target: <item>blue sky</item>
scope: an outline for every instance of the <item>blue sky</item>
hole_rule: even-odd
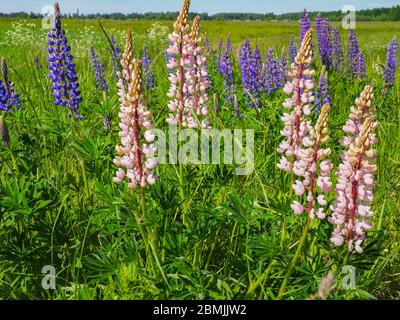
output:
[[[207,12],[211,14],[222,12],[254,12],[263,13],[272,12],[276,13],[291,12],[296,12],[305,8],[311,11],[319,11],[340,10],[343,5],[354,5],[356,9],[361,9],[381,7],[389,7],[399,4],[399,0],[312,0],[308,1],[292,0],[192,0],[191,11],[202,12]],[[178,11],[182,4],[183,0],[81,0],[59,0],[61,8],[64,13],[71,12],[76,12],[77,7],[82,12],[87,13],[126,12],[140,12],[140,13],[152,11],[156,12],[163,11]],[[0,12],[30,11],[37,12],[41,12],[43,6],[53,4],[53,0],[0,0]]]

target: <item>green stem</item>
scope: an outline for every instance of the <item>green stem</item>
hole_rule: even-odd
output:
[[[170,288],[164,272],[158,258],[157,240],[156,242],[155,234],[151,228],[147,226],[146,228],[147,238],[147,246],[150,247],[151,251],[152,252],[148,252],[149,255],[154,257],[155,260],[158,268],[159,269],[164,280],[168,288]],[[143,222],[146,216],[145,203],[145,195],[144,190],[145,189],[141,188],[141,205],[142,215],[141,219]],[[152,266],[152,269],[155,275],[155,268],[153,262],[154,261],[150,258],[150,262]],[[145,237],[144,235],[141,236]]]
[[[12,150],[10,149],[12,148],[8,148],[10,152],[11,156],[14,169],[16,172],[18,176],[20,173],[19,168],[17,163],[16,158]]]
[[[147,255],[150,259],[148,259],[150,264],[151,269],[154,276],[156,276],[157,275],[155,269],[153,261],[151,258],[152,255],[149,249],[148,237],[145,231],[142,226],[143,220],[143,218],[139,212],[135,210],[133,210],[133,214],[137,224],[139,231],[144,242]],[[141,202],[142,210],[142,214],[144,214],[143,197],[142,198]]]
[[[286,286],[290,278],[298,259],[299,259],[300,255],[306,239],[310,227],[311,219],[307,215],[307,220],[303,230],[302,237],[301,235],[300,241],[294,256],[287,271],[284,279],[279,290],[278,296],[278,300],[282,299],[282,298],[285,293]]]
[[[263,282],[267,279],[273,267],[277,264],[277,260],[272,260],[271,262],[260,277],[257,280],[257,281],[251,284],[246,295],[246,297],[249,297],[260,285]]]

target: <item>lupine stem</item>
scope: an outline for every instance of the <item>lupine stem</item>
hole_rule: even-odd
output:
[[[261,284],[263,282],[268,279],[268,277],[273,267],[277,264],[277,259],[276,261],[275,259],[271,261],[268,266],[260,277],[256,281],[251,284],[249,289],[248,290],[246,295],[247,297],[251,295]]]
[[[310,226],[311,220],[309,216],[307,216],[307,220],[303,230],[302,237],[301,235],[300,241],[294,256],[291,262],[287,271],[284,279],[279,290],[278,296],[278,300],[282,299],[283,295],[285,294],[286,286],[290,278],[296,264],[299,258],[305,242]]]
[[[149,238],[142,226],[143,221],[145,212],[144,199],[143,195],[141,198],[141,206],[142,214],[140,214],[137,210],[133,210],[133,214],[137,224],[139,231],[144,242],[147,255],[153,275],[157,278],[157,275],[152,257],[152,253],[149,249],[149,242],[148,240]],[[133,189],[130,189],[132,196],[133,194]]]
[[[155,237],[155,233],[153,231],[150,227],[146,227],[146,232],[148,233],[144,236],[147,236],[147,243],[151,250],[152,251],[147,253],[151,255],[153,255],[158,268],[159,268],[161,274],[168,288],[169,288],[169,285],[164,272],[158,258],[158,249],[157,242]],[[145,188],[141,187],[141,206],[142,214],[141,221],[145,221],[144,220],[146,216],[145,195],[144,189]],[[151,258],[150,259],[152,267],[154,273],[155,272],[155,268]]]

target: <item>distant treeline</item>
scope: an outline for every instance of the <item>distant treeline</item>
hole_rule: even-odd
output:
[[[287,13],[278,15],[273,13],[260,14],[256,13],[221,13],[210,15],[207,13],[191,13],[192,18],[197,15],[200,15],[203,20],[215,20],[219,21],[234,20],[240,20],[244,21],[248,20],[255,21],[271,21],[275,20],[284,21],[298,21],[302,12],[297,13]],[[167,12],[161,13],[157,12],[139,13],[132,13],[126,14],[120,13],[98,14],[80,14],[78,10],[76,13],[64,15],[67,18],[103,19],[128,20],[126,19],[145,20],[175,20],[179,12]],[[391,8],[381,8],[362,10],[357,11],[357,21],[400,21],[400,6],[398,5]],[[0,13],[0,17],[23,18],[40,18],[44,15],[33,13],[17,12],[8,14]],[[328,18],[332,21],[340,21],[344,15],[341,11],[332,11],[328,12],[321,12],[321,15]],[[311,12],[310,15],[313,19],[317,16],[318,12]]]

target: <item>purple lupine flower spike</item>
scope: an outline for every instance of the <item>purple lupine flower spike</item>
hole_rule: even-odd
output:
[[[220,66],[219,70],[224,80],[224,88],[225,102],[230,104],[233,109],[234,107],[234,97],[236,93],[234,82],[234,76],[231,59],[232,53],[232,47],[229,43],[231,38],[228,36],[226,46],[223,54],[220,60]],[[238,110],[236,110],[236,115],[239,116]]]
[[[20,102],[19,95],[15,92],[14,88],[14,83],[9,81],[8,74],[8,67],[6,62],[4,58],[1,61],[1,66],[2,80],[0,80],[0,110],[7,112],[11,110],[17,110],[21,107]]]
[[[233,48],[232,45],[231,34],[229,31],[226,43],[226,47],[229,52],[232,52]]]
[[[398,52],[398,48],[397,37],[395,36],[388,46],[387,51],[387,57],[385,69],[384,78],[385,87],[391,87],[394,85],[397,66]]]
[[[208,35],[206,35],[205,40],[205,48],[208,53],[211,52],[211,45],[209,40]]]
[[[304,9],[300,19],[300,41],[299,43],[301,44],[306,33],[311,27],[311,23],[310,18],[306,10]]]
[[[144,78],[145,82],[146,90],[155,90],[154,73],[152,66],[152,61],[150,57],[146,48],[144,48],[143,51],[142,62],[143,66]]]
[[[103,64],[100,59],[99,55],[95,52],[94,48],[92,47],[90,51],[91,55],[92,63],[94,71],[96,86],[100,91],[108,93],[108,87],[106,79],[106,77]]]
[[[341,68],[344,58],[341,39],[340,34],[336,26],[333,26],[331,32],[331,42],[330,46],[331,46],[332,61],[332,65],[335,71],[339,71]]]
[[[357,76],[358,72],[358,63],[360,51],[355,31],[351,29],[349,33],[348,44],[348,67],[349,69],[348,74],[351,78],[355,78]]]
[[[315,105],[315,109],[314,110],[317,117],[322,107],[322,106],[329,102],[330,105],[331,100],[331,96],[330,96],[328,83],[327,74],[325,66],[322,69],[316,93]]]
[[[261,55],[259,51],[258,46],[255,47],[254,54],[252,52],[249,40],[246,39],[240,51],[239,57],[239,61],[242,75],[242,85],[244,89],[244,93],[249,104],[248,107],[253,108],[258,112],[261,105],[259,98],[259,92],[263,90],[264,83],[263,82],[262,71],[262,66]]]
[[[250,85],[250,66],[252,54],[249,40],[247,38],[240,50],[239,55],[239,61],[242,77],[242,85],[245,89],[249,89]]]
[[[329,42],[330,27],[328,19],[323,19],[319,13],[316,19],[316,29],[318,44],[318,49],[321,61],[321,64],[327,66],[327,68],[330,68],[331,60],[331,48]]]
[[[253,88],[251,88],[255,91],[261,92],[264,85],[262,81],[262,71],[263,67],[261,55],[258,45],[256,45],[254,51],[252,58],[253,66],[254,70],[253,81]]]
[[[357,77],[360,78],[366,78],[366,65],[365,58],[364,54],[360,51],[358,56],[357,63]]]
[[[297,54],[297,50],[296,46],[293,35],[290,39],[289,52],[290,59],[290,63],[293,63]]]
[[[275,54],[272,48],[267,49],[264,72],[263,78],[264,80],[264,90],[269,94],[271,94],[278,89],[284,86],[284,78],[282,68],[284,68],[281,61],[279,61],[275,58]]]
[[[111,62],[112,64],[114,77],[117,82],[118,80],[118,74],[120,70],[120,66],[121,56],[122,58],[121,50],[116,41],[115,37],[112,35],[110,39],[111,40],[112,48],[110,48],[111,56]]]
[[[48,59],[50,72],[49,76],[53,83],[52,87],[54,100],[55,105],[66,106],[70,111],[68,115],[70,117],[74,116],[78,120],[82,120],[83,118],[79,111],[79,105],[82,101],[81,95],[79,89],[79,85],[73,61],[73,57],[70,52],[71,48],[68,44],[68,40],[62,27],[59,4],[57,2],[54,6],[54,19],[52,28],[48,35],[48,42],[49,46],[48,51],[49,55]]]
[[[288,66],[286,53],[283,51],[282,50],[281,56],[279,62],[280,78],[278,82],[278,88],[280,88],[284,86],[287,80]]]

